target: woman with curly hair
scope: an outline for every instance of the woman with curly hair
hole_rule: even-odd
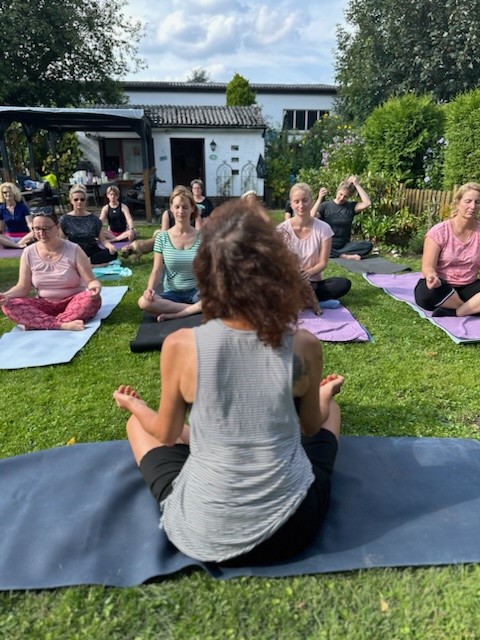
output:
[[[334,374],[323,379],[321,344],[311,333],[295,328],[298,311],[303,307],[304,288],[296,259],[288,250],[276,230],[242,199],[229,201],[214,211],[202,227],[203,238],[194,263],[206,323],[194,329],[182,329],[170,335],[163,344],[161,360],[162,392],[158,412],[148,407],[130,386],[121,385],[113,394],[117,405],[131,413],[127,426],[128,437],[141,473],[161,507],[161,525],[171,542],[184,553],[199,560],[241,565],[274,562],[297,554],[312,541],[327,511],[332,473],[340,429],[340,410],[333,397],[341,389],[343,378]],[[189,426],[183,424],[189,411]]]

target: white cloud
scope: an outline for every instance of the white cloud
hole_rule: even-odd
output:
[[[139,53],[147,59],[149,68],[137,74],[134,79],[153,80],[185,80],[193,68],[201,67],[209,72],[212,81],[228,82],[237,71],[252,82],[293,83],[334,83],[333,50],[336,44],[335,33],[336,23],[343,21],[343,11],[350,0],[290,0],[264,0],[260,3],[249,0],[162,0],[160,12],[157,0],[130,0],[125,9],[130,15],[145,19],[148,26],[148,35],[141,44]]]

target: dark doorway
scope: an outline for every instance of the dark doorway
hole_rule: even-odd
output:
[[[204,139],[187,139],[171,138],[171,147],[173,186],[182,185],[188,186],[193,179],[200,178],[205,183],[204,160]],[[207,184],[204,188],[207,189]]]

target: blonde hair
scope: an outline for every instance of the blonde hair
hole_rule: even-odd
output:
[[[190,220],[195,220],[199,215],[199,211],[191,190],[183,185],[177,185],[174,189],[170,195],[169,202],[170,206],[171,206],[175,197],[179,196],[183,199],[188,201],[191,206],[193,210],[190,217]]]
[[[80,184],[75,184],[70,188],[69,193],[69,199],[71,200],[72,196],[76,193],[82,193],[86,198],[87,191],[85,186]]]
[[[119,198],[120,194],[120,190],[116,185],[112,185],[107,188],[106,192],[107,196],[109,192],[115,193]]]
[[[291,188],[289,192],[289,197],[291,198],[294,191],[298,190],[302,191],[306,193],[310,196],[311,199],[313,199],[312,191],[310,185],[304,182],[301,182],[294,184]]]
[[[458,211],[458,204],[464,195],[467,191],[472,190],[477,191],[480,195],[480,184],[475,182],[468,182],[458,188],[454,196],[453,208],[450,217],[452,218],[456,216]]]
[[[7,188],[11,190],[14,196],[15,202],[21,202],[22,198],[20,190],[17,185],[11,182],[5,182],[0,185],[0,203],[5,203],[5,199],[3,194],[3,190]]]

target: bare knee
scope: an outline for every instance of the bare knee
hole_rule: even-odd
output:
[[[138,300],[138,305],[140,308],[141,309],[145,311],[148,308],[150,303],[146,300],[144,296],[142,295]]]

